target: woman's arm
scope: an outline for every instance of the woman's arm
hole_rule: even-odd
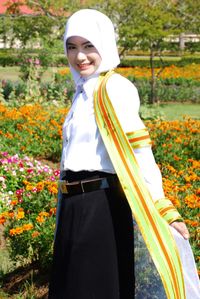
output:
[[[186,226],[184,222],[182,222],[180,214],[178,212],[169,200],[164,200],[165,197],[163,189],[161,173],[155,161],[153,153],[148,139],[146,146],[144,142],[136,145],[132,144],[134,154],[148,189],[154,202],[163,201],[165,205],[168,205],[168,202],[170,202],[169,207],[167,206],[168,213],[165,218],[171,226],[172,225],[186,240],[190,237]],[[121,125],[125,133],[129,133],[127,135],[128,139],[130,132],[139,132],[140,129],[141,131],[146,128],[139,116],[139,107],[140,103],[139,96],[137,90],[133,84],[129,80],[117,74],[109,78],[109,80],[107,83],[107,91]]]

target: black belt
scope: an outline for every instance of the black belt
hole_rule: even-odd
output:
[[[87,180],[78,181],[74,182],[69,182],[65,180],[59,180],[59,186],[62,193],[63,194],[69,194],[73,195],[78,194],[95,191],[102,189],[108,189],[106,188],[116,187],[119,183],[118,179],[116,175],[115,175],[104,178],[99,178]]]

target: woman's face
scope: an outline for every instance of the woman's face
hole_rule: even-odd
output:
[[[95,72],[99,67],[101,63],[101,58],[96,48],[87,40],[81,37],[77,36],[73,36],[68,39],[67,44],[66,43],[68,60],[71,66],[83,77],[87,77],[95,73]]]

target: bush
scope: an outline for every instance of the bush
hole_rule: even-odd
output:
[[[0,65],[4,67],[7,66],[11,66],[18,65],[20,61],[19,57],[18,57],[14,55],[2,53],[0,53]]]
[[[57,186],[55,182],[58,178],[59,172],[53,170],[39,162],[38,159],[48,158],[56,162],[60,161],[62,126],[67,110],[53,107],[44,107],[37,105],[27,105],[18,109],[0,105],[0,115],[2,127],[0,128],[1,144],[0,165],[1,169],[0,182],[0,207],[2,211],[0,215],[0,221],[4,226],[7,239],[7,243],[10,247],[11,255],[14,260],[19,259],[28,261],[37,260],[43,265],[49,262],[52,250],[53,234],[55,223],[55,208],[57,193]],[[173,202],[183,216],[189,227],[191,235],[191,241],[197,264],[199,265],[200,250],[198,245],[199,233],[196,229],[199,225],[199,199],[200,192],[198,182],[200,165],[199,160],[200,156],[199,139],[200,121],[186,118],[182,121],[162,121],[158,118],[155,120],[147,121],[146,124],[149,129],[153,144],[154,155],[163,175],[163,183],[166,196]],[[34,157],[29,159],[26,155]],[[15,154],[21,152],[20,156]]]
[[[40,267],[46,267],[51,259],[52,253],[52,248],[55,225],[56,202],[57,192],[57,180],[59,173],[57,170],[53,171],[50,167],[26,156],[22,158],[17,155],[12,156],[5,152],[0,152],[0,159],[1,173],[0,180],[1,184],[0,201],[0,207],[2,212],[0,215],[0,223],[4,224],[5,228],[4,232],[10,252],[10,256],[13,261],[23,264],[35,261],[39,262]]]
[[[164,79],[158,79],[156,83],[156,93],[157,101],[162,103],[171,102],[186,102],[190,101],[194,103],[200,103],[200,96],[199,98],[200,90],[200,82],[191,79],[175,78],[177,79],[169,78]],[[134,83],[138,90],[140,96],[141,104],[146,104],[150,102],[151,96],[151,83],[149,79],[143,78],[137,78],[131,76],[127,77]]]
[[[200,251],[199,244],[200,232],[198,228],[200,227],[199,214],[200,203],[199,201],[200,191],[199,187],[200,167],[200,146],[199,142],[200,122],[199,120],[194,120],[186,117],[183,121],[160,121],[158,120],[145,122],[150,131],[150,135],[153,141],[153,149],[156,160],[161,170],[163,178],[163,183],[165,194],[173,203],[177,208],[187,224],[190,232],[190,242],[192,246],[198,268],[200,271]]]
[[[185,57],[184,56],[177,59],[172,59],[168,58],[163,59],[162,61],[158,59],[154,60],[154,67],[156,68],[163,67],[161,66],[167,67],[173,65],[177,67],[182,67],[186,66],[190,64],[200,64],[200,57],[189,57],[191,56]],[[142,59],[139,57],[136,58],[122,59],[120,64],[119,67],[150,67],[150,61],[148,58]]]
[[[34,57],[39,56],[40,59],[43,65],[50,66],[67,66],[67,61],[66,57],[63,52],[63,54],[56,54],[60,51],[55,51],[52,49],[32,49],[30,53],[30,49],[24,50],[19,50],[21,49],[15,50],[9,49],[7,50],[0,50],[0,65],[5,66],[10,66],[19,65],[23,56],[27,56],[30,58]],[[192,56],[186,55],[188,56],[177,56],[177,50],[174,54],[174,57],[177,57],[177,59],[171,58],[169,56],[166,58],[163,53],[163,58],[164,66],[168,66],[172,65],[179,66],[185,66],[191,63],[200,64],[200,57],[192,55]],[[149,53],[145,53],[141,52],[140,54],[147,57],[142,58],[138,55],[133,57],[123,58],[121,60],[120,67],[136,67],[134,66],[143,67],[150,67],[149,57]],[[162,63],[158,58],[154,62],[155,67],[162,67]],[[192,52],[198,49],[198,45],[193,43],[193,47],[191,49]],[[187,50],[189,43],[186,43],[186,49]],[[59,49],[63,47],[59,45]]]
[[[59,108],[55,107],[51,110],[47,107],[43,107],[39,105],[28,105],[17,108],[8,108],[0,104],[0,119],[1,117],[0,132],[1,142],[0,147],[0,151],[7,151],[11,154],[20,153],[35,157],[42,157],[56,162],[60,161],[62,128],[61,127],[68,110],[67,108]]]
[[[74,91],[74,84],[70,76],[63,77],[56,74],[54,79],[49,82],[38,82],[35,80],[27,80],[14,82],[10,80],[2,80],[2,94],[6,102],[10,105],[21,106],[22,104],[29,103],[37,102],[41,104],[42,103],[54,103],[57,105],[64,105],[68,106],[70,104]],[[37,93],[34,93],[34,89],[36,89]]]

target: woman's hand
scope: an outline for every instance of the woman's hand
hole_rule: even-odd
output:
[[[181,222],[175,221],[170,224],[170,225],[176,229],[183,237],[183,238],[187,240],[188,238],[189,240],[189,233],[187,228],[184,222]]]

